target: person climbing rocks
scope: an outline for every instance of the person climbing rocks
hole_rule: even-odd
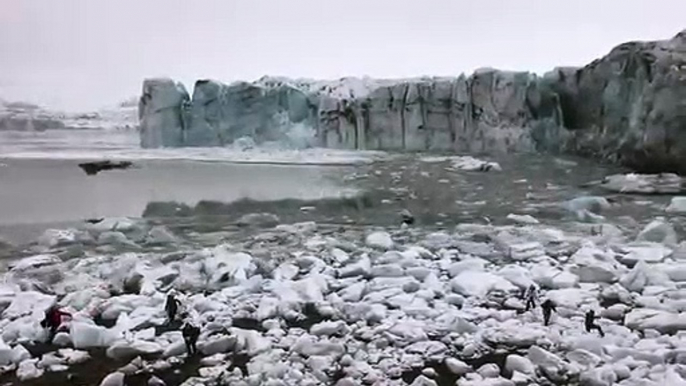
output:
[[[604,337],[604,333],[600,326],[594,323],[595,319],[595,312],[592,310],[590,310],[586,313],[585,318],[585,328],[587,332],[591,332],[593,330],[598,330],[599,333],[601,337]]]
[[[547,326],[549,325],[551,315],[553,311],[556,312],[556,307],[554,303],[550,299],[546,299],[541,305],[544,321],[544,325]]]
[[[49,309],[45,311],[45,318],[41,322],[41,326],[45,328],[49,328],[50,332],[50,337],[49,341],[52,341],[56,334],[58,329],[62,323],[62,317],[71,317],[70,313],[62,311],[57,305],[52,305]]]
[[[200,334],[200,328],[194,325],[189,321],[187,320],[184,325],[182,329],[182,334],[186,345],[187,351],[189,356],[195,355],[197,352],[197,348],[196,346],[198,338]]]
[[[174,293],[168,293],[165,305],[165,310],[167,314],[168,320],[168,324],[174,323],[178,309],[181,304],[179,300],[175,297]]]
[[[536,303],[538,299],[538,291],[535,285],[533,284],[528,287],[528,288],[525,294],[526,303],[525,310],[526,311],[530,311],[528,310],[533,309],[536,307]]]

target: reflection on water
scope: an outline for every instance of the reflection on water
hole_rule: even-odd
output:
[[[0,168],[0,225],[55,222],[81,220],[87,218],[113,216],[141,216],[150,201],[174,201],[192,206],[203,200],[230,202],[245,198],[256,200],[276,200],[290,198],[309,200],[353,194],[354,190],[343,187],[339,180],[347,172],[345,167],[329,167],[265,165],[248,165],[183,161],[152,161],[138,162],[133,169],[104,172],[94,176],[87,176],[77,165],[78,161],[46,160],[5,160],[6,167]]]

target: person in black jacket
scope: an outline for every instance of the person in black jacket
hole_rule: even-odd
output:
[[[175,298],[174,293],[168,293],[165,305],[165,310],[167,314],[168,319],[168,323],[171,324],[175,320],[178,309],[181,304],[179,300]]]
[[[541,305],[542,310],[544,319],[544,325],[547,326],[549,325],[550,318],[553,311],[557,312],[556,311],[556,307],[554,303],[550,299],[546,299]]]
[[[591,332],[592,330],[596,330],[600,333],[601,337],[604,337],[604,333],[600,326],[594,323],[595,319],[595,314],[593,310],[590,310],[586,313],[585,318],[585,328],[587,332]]]
[[[194,356],[197,352],[197,348],[196,346],[198,338],[200,334],[200,328],[194,325],[190,321],[186,321],[182,329],[182,334],[186,345],[187,351],[189,356]]]

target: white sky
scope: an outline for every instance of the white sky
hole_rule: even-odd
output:
[[[170,76],[184,82],[189,90],[196,78],[210,78],[228,81],[240,79],[253,80],[265,74],[317,78],[336,78],[344,76],[405,77],[423,75],[455,75],[484,67],[544,72],[558,65],[582,65],[607,53],[613,46],[626,41],[670,38],[685,27],[686,0],[265,0],[0,0],[0,99],[34,101],[54,108],[78,110],[99,108],[139,94],[142,78],[154,76]]]

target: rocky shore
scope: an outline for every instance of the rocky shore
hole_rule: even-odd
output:
[[[337,226],[309,222],[276,225],[279,217],[266,214],[245,215],[238,223],[254,231],[239,238],[202,248],[161,226],[137,219],[104,219],[70,230],[48,230],[32,249],[34,255],[10,262],[3,279],[0,360],[3,381],[37,385],[45,384],[160,385],[293,385],[528,385],[532,384],[639,385],[686,384],[683,332],[686,328],[683,284],[686,280],[686,246],[666,219],[657,218],[637,234],[616,223],[570,223],[563,231],[528,216],[507,216],[515,225],[468,223],[437,231],[426,228]],[[171,289],[179,291],[183,310],[201,327],[198,357],[188,359],[180,330],[165,325],[164,300]],[[557,306],[549,327],[543,327],[540,307],[525,312],[521,292],[532,285],[540,288],[541,299],[551,299]],[[73,316],[50,343],[40,323],[45,309],[56,302]],[[584,331],[583,315],[593,309],[606,336]],[[575,210],[594,210],[603,200],[588,198],[574,202]],[[76,250],[86,256],[75,260]]]

